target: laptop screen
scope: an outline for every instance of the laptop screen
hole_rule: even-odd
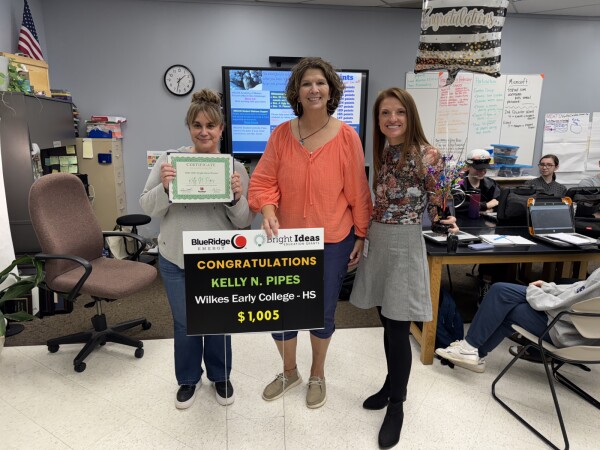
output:
[[[543,205],[534,205],[530,207],[530,213],[531,223],[535,234],[544,234],[564,232],[569,233],[574,231],[573,219],[571,214],[570,205],[562,203],[561,204]]]

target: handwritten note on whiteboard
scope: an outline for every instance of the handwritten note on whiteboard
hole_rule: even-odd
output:
[[[545,115],[543,142],[542,154],[554,154],[560,159],[560,172],[582,172],[586,170],[587,162],[587,152],[590,126],[589,128],[590,113],[550,113]],[[597,167],[597,160],[590,168]]]
[[[492,144],[500,143],[519,146],[517,164],[532,164],[537,124],[543,79],[543,75],[504,75],[498,78],[465,72],[460,72],[453,85],[445,87],[447,75],[443,72],[418,74],[406,73],[406,87],[416,101],[426,136],[432,144],[444,151],[452,153],[463,158],[471,148],[488,148]]]

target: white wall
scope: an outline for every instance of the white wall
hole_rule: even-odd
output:
[[[413,70],[419,37],[420,11],[399,9],[277,6],[267,4],[253,5],[126,0],[55,0],[42,3],[45,43],[52,87],[70,89],[83,119],[93,114],[124,115],[129,121],[124,127],[124,147],[128,212],[140,212],[138,199],[148,174],[145,151],[172,148],[189,143],[189,137],[183,123],[190,97],[177,98],[167,93],[163,86],[162,77],[166,68],[175,63],[186,64],[196,75],[196,88],[207,87],[221,90],[221,65],[245,65],[268,66],[269,55],[302,56],[311,55],[324,57],[338,67],[370,70],[369,108],[379,90],[393,85],[404,86],[405,72]],[[534,159],[540,155],[544,114],[550,112],[589,112],[600,109],[600,93],[597,78],[600,68],[600,20],[509,15],[502,34],[502,73],[545,73]],[[366,160],[371,161],[371,121],[369,113],[367,131]],[[0,0],[0,18],[4,11],[7,0]],[[21,1],[8,0],[9,9]],[[31,6],[37,25],[38,19],[33,2]]]

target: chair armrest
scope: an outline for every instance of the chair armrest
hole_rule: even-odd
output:
[[[46,254],[41,253],[35,255],[35,258],[41,261],[54,260],[60,259],[65,260],[69,260],[77,263],[81,265],[84,269],[84,273],[79,280],[75,286],[68,295],[67,300],[72,302],[78,296],[81,288],[91,273],[92,269],[92,266],[90,262],[78,256],[74,255]]]
[[[549,334],[550,331],[561,318],[566,315],[572,316],[589,317],[600,317],[600,313],[596,312],[592,312],[576,311],[570,309],[568,310],[562,311],[556,315],[552,321],[548,325],[542,334],[538,336],[538,340],[537,344],[539,348],[542,348],[544,337]]]
[[[138,241],[140,245],[137,246],[137,251],[129,257],[133,260],[136,260],[139,256],[146,246],[146,242],[140,235],[133,233],[129,232],[117,231],[102,231],[104,238],[108,237],[115,236],[127,237],[132,238]]]

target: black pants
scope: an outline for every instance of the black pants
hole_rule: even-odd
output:
[[[410,374],[412,361],[412,353],[409,339],[410,327],[411,322],[405,321],[398,321],[386,318],[381,313],[381,307],[377,307],[380,319],[384,329],[384,346],[390,384],[390,402],[400,402],[406,400],[407,386]]]

